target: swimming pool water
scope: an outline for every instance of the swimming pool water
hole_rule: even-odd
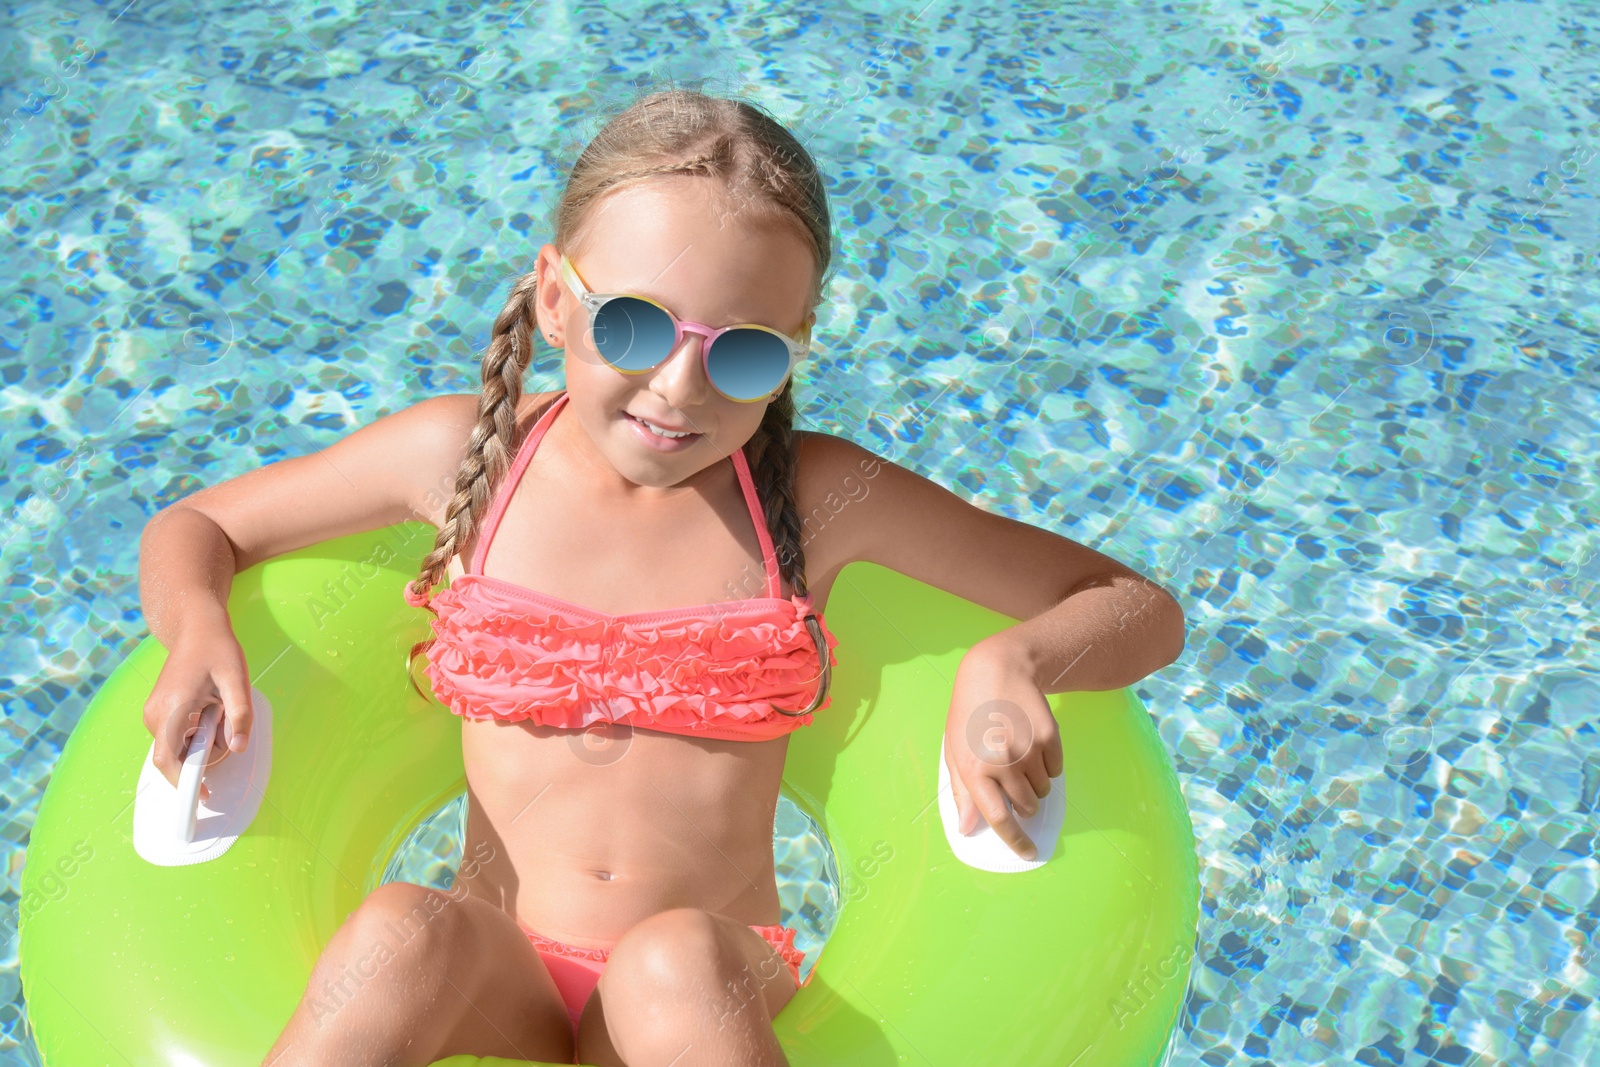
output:
[[[0,33],[6,254],[0,339],[1,669],[5,693],[0,1063],[35,1063],[16,975],[16,892],[33,816],[60,749],[100,682],[145,633],[135,582],[139,531],[154,510],[200,487],[327,444],[383,414],[440,392],[475,392],[478,358],[511,281],[543,241],[560,176],[606,106],[649,77],[747,95],[792,125],[828,173],[839,265],[798,390],[803,426],[844,435],[990,509],[1051,529],[1128,562],[1179,595],[1191,626],[1184,658],[1137,686],[1173,754],[1195,823],[1203,891],[1196,955],[1172,1064],[1579,1065],[1597,1062],[1596,706],[1596,445],[1600,266],[1593,184],[1600,143],[1596,8],[1580,3],[1470,3],[872,4],[319,4],[117,3],[7,3]],[[786,804],[778,827],[786,922],[804,915],[814,937],[832,921],[826,852]],[[450,811],[421,830],[395,871],[436,871],[452,840]],[[528,387],[559,388],[560,361],[542,348]]]

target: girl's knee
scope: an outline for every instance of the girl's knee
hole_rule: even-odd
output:
[[[438,960],[439,955],[462,936],[462,917],[458,901],[441,891],[410,883],[392,881],[377,888],[351,913],[337,935],[347,942],[347,951],[363,952],[388,959]]]
[[[723,954],[722,933],[714,916],[698,907],[675,907],[634,924],[613,946],[602,980],[615,969],[635,979],[666,984],[678,983],[689,973],[714,966]]]
[[[607,1048],[615,1051],[623,1062],[673,1060],[697,1042],[706,1055],[725,1053],[737,1048],[748,1054],[752,1039],[778,1049],[769,1024],[794,990],[786,973],[776,979],[764,977],[754,961],[753,931],[731,919],[696,908],[677,908],[654,915],[632,927],[615,944],[596,988],[604,1017]],[[590,1024],[588,1036],[579,1032],[580,1054],[601,1047],[597,1025]]]
[[[597,1062],[670,1059],[682,1052],[684,1044],[702,1040],[713,1020],[723,1013],[721,989],[739,964],[718,918],[698,908],[676,908],[653,915],[631,927],[614,945],[596,988],[597,1000],[602,1006],[606,1035],[602,1042],[596,1025],[586,1033],[580,1024],[579,1054],[590,1055],[602,1048],[616,1055]]]
[[[713,979],[733,961],[718,920],[706,910],[690,907],[668,909],[649,917],[632,926],[614,945],[600,981],[609,990],[641,994],[658,992],[670,995],[687,986],[696,986]]]
[[[458,917],[439,907],[439,894],[418,885],[391,882],[370,894],[345,920],[317,960],[299,1006],[280,1040],[298,1050],[286,1063],[331,1062],[348,1057],[352,1040],[381,1041],[395,1033],[393,1008],[402,995],[423,1009],[437,1002],[445,976],[446,947],[457,935]]]

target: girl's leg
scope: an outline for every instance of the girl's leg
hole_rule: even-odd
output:
[[[511,915],[483,900],[396,881],[379,887],[344,921],[315,964],[303,998],[265,1060],[263,1067],[417,1067],[454,1054],[572,1062],[573,1038],[569,1016],[551,977]]]
[[[760,934],[737,920],[696,908],[676,908],[653,915],[630,928],[614,945],[604,971],[580,1018],[577,1046],[579,1063],[603,1067],[785,1067],[788,1062],[772,1029],[772,1020],[797,990],[787,964]]]

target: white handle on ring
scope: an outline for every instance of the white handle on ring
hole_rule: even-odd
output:
[[[956,858],[962,863],[980,870],[998,873],[1018,873],[1034,870],[1048,862],[1053,855],[1065,821],[1065,762],[1059,775],[1048,779],[1050,792],[1041,801],[1034,815],[1025,817],[1017,813],[1009,797],[1005,797],[1006,806],[1021,829],[1037,849],[1035,858],[1027,861],[1017,854],[982,816],[971,834],[962,834],[959,829],[960,819],[945,755],[945,744],[942,739],[937,775],[938,787],[937,799],[947,842]]]
[[[176,829],[179,839],[185,843],[193,842],[196,825],[199,791],[208,755],[221,717],[222,706],[214,704],[203,710],[199,726],[184,755],[177,786],[178,799],[175,813],[178,820]]]
[[[210,751],[223,728],[224,710],[216,704],[204,709],[188,744],[180,746],[176,786],[155,766],[156,746],[162,739],[152,738],[135,789],[132,826],[134,850],[145,860],[158,866],[183,866],[211,861],[225,854],[253,822],[269,783],[271,764],[272,710],[270,702],[258,688],[251,686],[252,726],[244,749],[219,762]],[[203,802],[198,799],[202,781],[209,794]]]

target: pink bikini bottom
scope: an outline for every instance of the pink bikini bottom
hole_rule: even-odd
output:
[[[553,978],[567,1008],[575,1040],[582,1011],[605,968],[611,950],[573,946],[544,936],[519,923]],[[787,964],[797,987],[800,983],[799,966],[806,955],[794,947],[795,930],[780,924],[770,925],[751,925],[774,949]]]

